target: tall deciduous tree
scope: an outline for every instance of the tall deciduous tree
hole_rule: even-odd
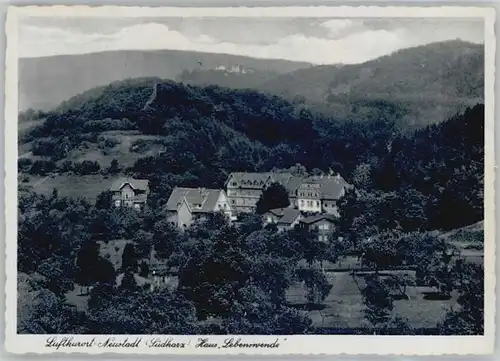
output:
[[[456,285],[459,295],[457,302],[459,307],[448,312],[438,326],[441,334],[456,335],[480,335],[484,334],[484,270],[482,265],[473,264],[461,261],[456,263]]]
[[[88,291],[88,287],[94,284],[96,280],[96,266],[100,259],[99,252],[99,245],[94,241],[88,241],[83,244],[78,253],[76,262],[77,268],[77,275],[76,279],[79,284],[87,287],[87,293]]]
[[[290,204],[287,191],[281,184],[277,183],[273,183],[264,190],[256,205],[257,209],[256,210],[258,214],[262,214],[266,212],[271,209],[288,207]]]
[[[137,260],[138,258],[137,252],[133,243],[127,243],[124,248],[122,255],[122,267],[121,265],[122,270],[126,272],[130,272],[134,273],[137,272],[138,264]]]
[[[371,323],[375,331],[382,329],[391,318],[391,314],[394,307],[393,300],[390,295],[390,291],[377,275],[371,275],[366,278],[366,285],[362,290],[362,294],[365,306],[364,314],[366,319]]]
[[[112,192],[108,190],[109,191],[104,191],[100,193],[97,197],[95,205],[97,209],[110,209],[112,205]]]

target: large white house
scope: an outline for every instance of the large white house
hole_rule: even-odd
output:
[[[167,202],[168,220],[177,226],[182,229],[189,227],[195,220],[205,217],[209,214],[217,212],[222,212],[227,216],[229,220],[233,220],[233,210],[224,190],[218,189],[194,188],[186,188],[176,187],[172,192]]]
[[[320,176],[315,176],[304,179],[298,189],[297,193],[298,209],[303,212],[314,213],[323,213],[335,215],[338,215],[337,201],[343,196],[348,188],[352,187],[339,175],[334,176],[330,175],[324,175]]]

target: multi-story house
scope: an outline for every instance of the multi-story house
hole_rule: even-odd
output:
[[[149,181],[143,179],[121,178],[113,183],[110,189],[112,193],[112,202],[115,207],[130,207],[139,210],[143,209],[146,203],[149,192]]]
[[[333,233],[335,229],[335,222],[336,216],[329,214],[319,214],[300,219],[300,226],[306,228],[310,230],[317,230],[318,236],[318,240],[322,242],[327,242]]]
[[[331,175],[323,176],[315,176],[305,179],[299,187],[297,192],[298,204],[298,209],[303,212],[322,213],[332,214],[338,216],[337,201],[345,194],[346,190],[351,187],[340,175],[332,176]]]
[[[186,188],[176,187],[172,192],[167,202],[166,206],[168,214],[168,220],[177,226],[182,229],[189,227],[194,221],[207,217],[207,215],[219,212],[223,212],[227,216],[229,220],[233,220],[233,210],[224,190],[217,189],[195,188]]]
[[[236,212],[252,212],[256,209],[256,204],[264,188],[271,184],[269,173],[256,173],[236,172],[230,174],[226,184],[227,195],[231,205]]]
[[[294,228],[299,222],[302,218],[301,212],[297,209],[291,208],[279,208],[270,210],[263,215],[263,224],[276,224],[279,232]]]
[[[256,208],[256,204],[264,189],[273,183],[278,183],[285,187],[288,193],[291,207],[297,207],[297,191],[303,179],[295,176],[289,173],[275,173],[271,172],[261,173],[236,172],[231,174],[225,184],[230,204],[237,213],[242,212],[253,212]]]

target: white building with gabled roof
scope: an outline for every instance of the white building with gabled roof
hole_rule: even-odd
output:
[[[113,183],[110,189],[112,193],[112,202],[115,207],[128,207],[140,210],[144,208],[149,194],[149,181],[142,179],[124,178],[120,178]]]

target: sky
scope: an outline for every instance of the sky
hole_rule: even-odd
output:
[[[29,17],[22,20],[19,26],[19,57],[39,57],[66,54],[78,54],[112,50],[140,50],[167,49],[196,51],[308,62],[314,64],[346,64],[361,63],[406,48],[442,41],[458,39],[476,43],[484,43],[483,21],[471,19],[421,19],[287,18],[94,18]]]

